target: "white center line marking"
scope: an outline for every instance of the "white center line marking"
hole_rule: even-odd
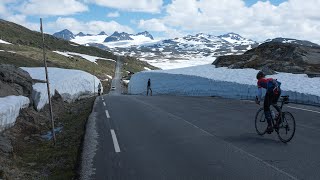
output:
[[[111,131],[111,133],[114,145],[115,151],[117,153],[121,152],[120,151],[120,148],[118,142],[115,132],[112,128]]]
[[[105,102],[103,102],[103,105],[106,106]]]
[[[105,111],[107,118],[111,118],[110,117],[108,110]]]
[[[306,109],[296,107],[288,106],[287,107],[294,109],[302,110],[316,113],[320,114],[320,112],[318,111],[317,111]]]

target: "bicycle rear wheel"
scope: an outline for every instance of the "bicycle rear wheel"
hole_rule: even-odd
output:
[[[256,132],[260,135],[264,135],[266,133],[268,125],[267,121],[265,117],[264,110],[265,109],[261,108],[257,111],[255,118],[255,126]]]
[[[283,112],[282,115],[280,122],[278,128],[279,126],[277,133],[280,140],[285,143],[289,142],[293,137],[295,133],[296,125],[295,120],[293,116],[290,112]]]

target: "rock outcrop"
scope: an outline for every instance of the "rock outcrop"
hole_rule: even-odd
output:
[[[24,96],[29,97],[30,101],[31,103],[32,101],[31,97],[32,93],[32,79],[28,72],[25,71],[20,68],[16,67],[12,65],[4,64],[0,64],[0,97],[6,97],[4,96],[14,95],[18,96],[20,95]]]
[[[301,45],[284,43],[276,42],[268,42],[246,52],[242,55],[219,56],[213,64],[218,67],[239,68],[244,68],[265,69],[271,73],[275,71],[281,72],[296,73],[303,73],[313,75],[320,74],[320,46],[313,46],[315,47]]]

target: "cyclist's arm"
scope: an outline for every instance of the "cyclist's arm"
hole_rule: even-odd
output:
[[[258,87],[257,95],[258,101],[261,101],[262,97],[262,88],[260,87]]]

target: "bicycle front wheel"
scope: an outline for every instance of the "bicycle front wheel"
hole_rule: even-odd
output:
[[[267,121],[265,117],[264,110],[265,109],[261,108],[257,111],[255,118],[255,126],[256,132],[260,135],[264,135],[266,133],[268,125]]]
[[[283,142],[286,143],[290,141],[293,137],[295,133],[296,127],[295,119],[294,119],[293,115],[289,112],[283,112],[282,115],[280,122],[278,127],[279,127],[278,131],[277,131],[279,139]]]

